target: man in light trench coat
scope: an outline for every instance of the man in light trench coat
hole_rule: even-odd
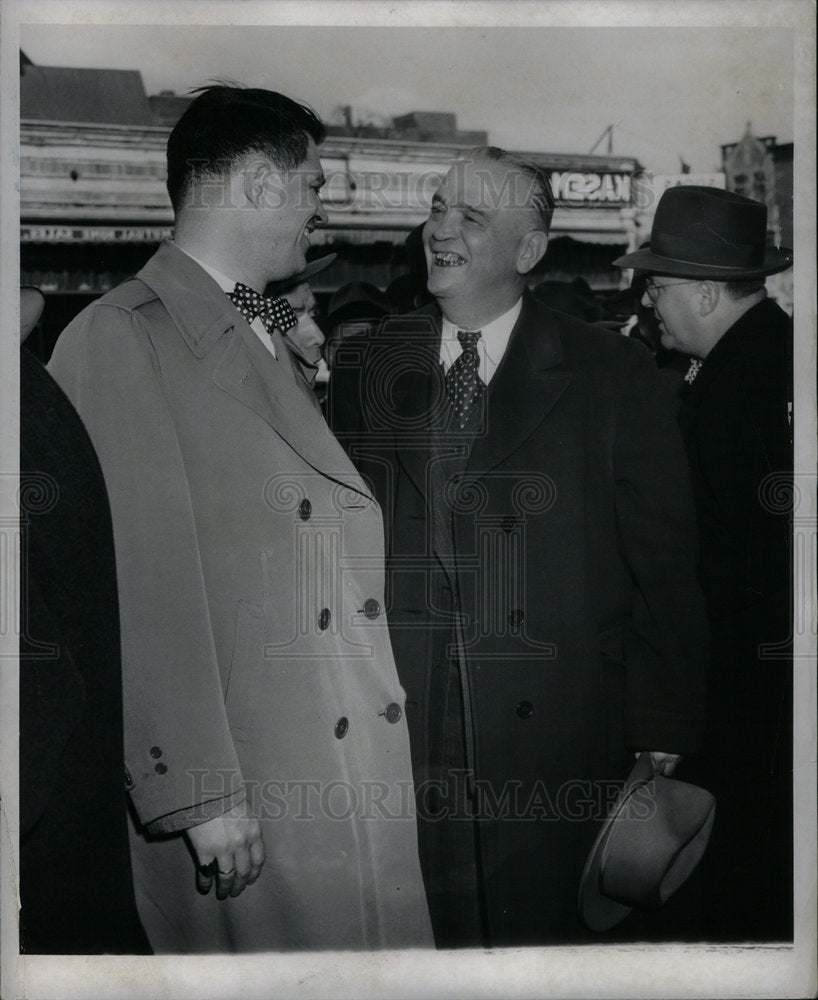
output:
[[[168,188],[175,213],[175,239],[164,243],[139,274],[91,305],[62,333],[49,368],[79,411],[96,447],[110,496],[117,558],[122,629],[126,780],[133,809],[130,835],[138,909],[156,953],[431,946],[431,933],[418,860],[404,694],[398,681],[384,615],[382,523],[378,505],[325,424],[312,392],[281,338],[294,319],[288,304],[256,294],[304,270],[312,229],[327,219],[317,193],[324,181],[317,149],[325,130],[310,110],[270,90],[219,87],[204,88],[178,122],[168,141]]]

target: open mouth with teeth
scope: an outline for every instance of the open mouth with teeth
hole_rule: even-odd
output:
[[[440,267],[453,267],[460,266],[466,263],[465,259],[453,252],[435,252],[433,255],[433,265]]]

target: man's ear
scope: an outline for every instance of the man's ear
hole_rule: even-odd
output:
[[[528,274],[543,257],[546,251],[548,243],[547,234],[541,230],[532,230],[524,235],[521,240],[517,263],[517,270],[519,274]]]
[[[718,304],[721,291],[717,282],[709,280],[704,280],[699,282],[697,287],[699,311],[701,316],[705,316],[709,315],[714,311]]]
[[[244,194],[249,204],[256,208],[260,208],[264,206],[267,200],[267,193],[270,183],[270,178],[273,171],[269,162],[261,157],[257,157],[248,160],[242,169],[244,184]]]

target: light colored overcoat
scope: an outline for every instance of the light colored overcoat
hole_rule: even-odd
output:
[[[432,944],[417,852],[410,759],[404,707],[384,615],[382,522],[378,505],[329,430],[306,383],[280,344],[276,361],[212,279],[173,243],[164,243],[139,274],[87,308],[61,335],[49,367],[80,413],[98,452],[109,492],[114,523],[122,624],[126,778],[140,826],[132,826],[133,863],[140,913],[156,951],[378,948]],[[147,837],[143,829],[170,831],[180,811],[230,796],[239,799],[244,789],[261,822],[267,857],[261,878],[239,897],[221,902],[196,892],[193,859],[180,832]]]

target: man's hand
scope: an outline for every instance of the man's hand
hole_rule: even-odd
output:
[[[244,801],[226,813],[187,830],[186,835],[198,861],[196,877],[198,890],[205,894],[210,891],[215,876],[217,899],[225,899],[228,895],[235,897],[258,878],[265,859],[265,851],[259,823],[249,815],[248,805]]]
[[[666,776],[672,775],[677,765],[681,759],[681,755],[657,751],[642,751],[649,752],[653,766],[654,774],[660,774]],[[635,756],[638,758],[641,754],[636,752]]]

